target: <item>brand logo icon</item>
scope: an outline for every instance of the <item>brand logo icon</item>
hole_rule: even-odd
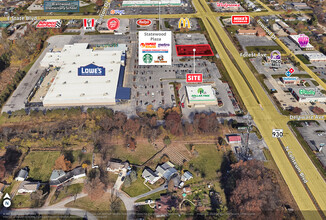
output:
[[[304,48],[308,45],[309,41],[309,37],[304,34],[300,34],[298,40],[298,42],[301,48]]]
[[[85,30],[95,30],[95,19],[93,18],[89,19],[83,19],[84,29]]]
[[[189,18],[180,18],[178,23],[178,27],[180,30],[183,26],[183,28],[187,28],[189,29],[191,28],[191,24],[189,20]]]
[[[124,15],[125,14],[125,10],[111,10],[110,13],[112,15],[119,14],[120,15]]]
[[[137,22],[137,25],[142,26],[150,26],[152,23],[152,21],[148,19],[139,19],[141,20],[137,20],[136,24]]]
[[[146,63],[152,63],[153,59],[153,56],[150,54],[145,54],[142,59],[143,59],[143,62]]]
[[[164,60],[164,56],[162,55],[158,55],[157,60],[154,61],[154,63],[166,63],[168,62]]]
[[[141,43],[140,46],[142,48],[156,48],[156,43],[154,42],[152,43]]]
[[[217,7],[223,7],[227,8],[230,7],[240,7],[240,4],[236,3],[235,4],[229,3],[223,3],[217,2],[216,5],[217,3]]]
[[[244,25],[250,24],[250,16],[248,15],[232,15],[231,19],[231,23],[234,24],[246,24]]]
[[[203,79],[202,74],[186,74],[186,82],[189,83],[201,83]]]
[[[299,92],[300,95],[314,96],[316,92],[314,89],[307,90],[305,89],[300,89]]]
[[[41,21],[37,24],[36,28],[60,28],[62,23],[61,20],[47,20],[45,21]]]
[[[109,30],[115,30],[119,28],[120,24],[120,23],[119,19],[115,18],[110,18],[107,22],[107,26]]]
[[[199,88],[197,91],[197,93],[201,95],[201,94],[205,94],[205,92],[203,88]]]
[[[295,69],[291,68],[284,74],[288,77],[290,77],[294,71],[294,70]]]
[[[105,76],[105,68],[103,67],[92,64],[90,64],[86,66],[82,66],[78,68],[78,76]]]
[[[276,68],[280,67],[281,63],[281,53],[277,50],[275,50],[271,52],[271,61],[272,67]]]

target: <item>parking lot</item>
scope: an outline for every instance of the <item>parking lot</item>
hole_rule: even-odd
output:
[[[277,44],[269,37],[259,37],[255,35],[243,35],[235,34],[235,35],[238,40],[244,51],[245,52],[247,52],[246,47],[251,46],[277,46]]]
[[[319,152],[320,146],[321,144],[326,143],[326,122],[321,120],[317,122],[321,125],[319,125],[313,122],[303,122],[301,123],[302,127],[297,127],[297,128],[310,147],[312,151],[315,151],[317,156],[324,166],[326,166],[326,148],[324,147],[321,152]]]

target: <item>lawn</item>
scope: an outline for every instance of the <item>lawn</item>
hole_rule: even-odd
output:
[[[315,86],[319,86],[319,83],[317,81],[311,80],[311,81]]]
[[[31,203],[30,194],[23,194],[25,195],[21,194],[23,195],[18,195],[14,196],[13,200],[12,201],[12,206],[10,207],[15,208],[26,208],[31,207]]]
[[[49,180],[50,177],[55,163],[55,160],[59,157],[60,153],[59,151],[31,151],[25,158],[22,164],[22,167],[28,166],[30,170],[29,175],[29,177],[35,180],[39,180],[44,182]]]
[[[83,192],[82,191],[84,184],[80,184],[82,183],[78,184],[74,184],[67,186],[65,186],[62,190],[55,193],[51,199],[50,204],[51,205],[59,202],[65,198],[72,196],[81,192]],[[57,197],[56,195],[57,193]]]
[[[311,64],[309,61],[304,55],[300,54],[301,55],[296,55],[298,59],[299,58],[304,64]]]
[[[137,177],[138,177],[136,181],[130,184],[132,185],[128,187],[125,187],[123,184],[121,189],[125,192],[131,197],[134,197],[147,192],[150,191],[149,188],[148,188],[143,184],[144,180],[141,175],[142,174],[142,170],[140,168],[139,171],[137,173]]]
[[[217,176],[217,171],[220,169],[223,158],[223,153],[218,151],[217,150],[215,145],[211,144],[206,144],[208,145],[195,145],[195,150],[199,153],[198,157],[194,158],[195,159],[190,160],[189,164],[191,164],[194,168],[199,170],[205,177],[203,178],[208,179],[216,178]],[[194,177],[196,176],[195,174]]]
[[[121,204],[114,214],[113,210],[111,208],[111,204],[112,200],[111,195],[110,193],[105,193],[102,197],[94,201],[91,200],[88,196],[78,199],[67,204],[64,206],[71,208],[77,208],[81,209],[86,210],[96,215],[97,214],[101,214],[106,216],[110,216],[110,214],[114,215],[114,219],[124,219],[126,218],[125,214],[126,210],[122,201],[118,198],[116,198],[116,201]]]
[[[145,162],[157,152],[157,150],[151,144],[147,143],[140,143],[139,145],[138,143],[135,151],[131,151],[123,146],[115,146],[115,149],[112,156],[110,157],[120,159],[123,161],[127,160],[131,163],[136,164],[141,164]]]
[[[285,52],[280,46],[247,46],[246,49],[248,52],[249,53],[253,52],[256,53],[260,52],[261,53],[269,53],[273,51],[273,50],[277,50],[282,54],[286,53]]]

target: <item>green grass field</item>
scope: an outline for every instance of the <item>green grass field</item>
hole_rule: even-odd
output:
[[[115,148],[112,156],[110,157],[114,158],[118,158],[124,161],[127,160],[131,163],[137,164],[141,164],[148,160],[148,159],[154,155],[157,151],[151,144],[139,144],[138,146],[137,144],[136,150],[132,152],[124,147],[125,146],[114,146],[114,148]]]
[[[120,206],[116,212],[115,214],[111,208],[111,200],[112,202],[111,194],[107,193],[105,193],[102,197],[97,199],[98,200],[92,201],[88,196],[76,200],[69,203],[65,205],[66,207],[83,209],[84,210],[88,211],[94,214],[94,215],[103,213],[106,216],[110,216],[110,213],[114,214],[114,218],[112,219],[125,219],[126,217],[125,212],[126,214],[126,210],[122,201],[118,198],[116,199],[120,202]],[[118,214],[121,213],[121,215]]]
[[[197,158],[190,160],[189,164],[191,164],[202,173],[204,173],[205,177],[205,179],[216,178],[217,176],[217,171],[220,169],[223,158],[223,153],[217,151],[216,146],[211,144],[212,145],[195,145],[195,148],[199,155]],[[194,174],[194,178],[195,180],[195,176]]]
[[[17,208],[26,208],[31,207],[31,203],[30,194],[25,194],[27,195],[18,195],[14,196],[13,200],[12,201],[12,206],[10,207]]]
[[[286,53],[285,52],[280,46],[247,46],[246,49],[248,52],[249,53],[253,52],[256,53],[260,52],[261,53],[269,53],[273,51],[273,50],[277,50],[282,54]]]
[[[311,64],[309,61],[304,55],[300,54],[301,55],[295,55],[305,64]]]
[[[28,166],[30,168],[29,177],[35,179],[33,180],[48,181],[51,175],[55,161],[61,153],[58,151],[31,151],[25,158],[22,164],[22,167]]]
[[[139,170],[137,173],[138,178],[137,179],[135,182],[131,183],[131,186],[127,187],[126,188],[123,184],[121,190],[125,192],[131,197],[134,197],[147,192],[150,191],[149,188],[148,188],[143,184],[144,180],[141,175],[142,174],[142,170]]]
[[[69,197],[70,196],[74,196],[74,195],[79,193],[82,192],[82,191],[84,184],[80,183],[81,184],[74,184],[66,186],[60,191],[57,197],[55,195],[51,198],[50,205],[54,204],[59,202],[65,198]]]

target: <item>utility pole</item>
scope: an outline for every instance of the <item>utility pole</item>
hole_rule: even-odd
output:
[[[196,50],[197,49],[193,48],[193,53],[194,51],[193,56],[193,64],[194,68],[192,69],[194,69],[193,73],[195,73],[195,54]]]

